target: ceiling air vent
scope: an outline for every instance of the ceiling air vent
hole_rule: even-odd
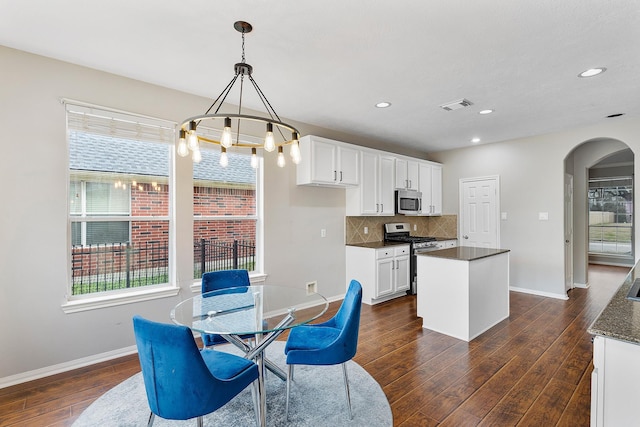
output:
[[[473,105],[474,104],[470,101],[466,99],[461,99],[439,106],[443,109],[447,111],[451,111],[459,109]]]

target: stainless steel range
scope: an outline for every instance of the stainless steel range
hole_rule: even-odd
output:
[[[384,241],[391,242],[400,242],[410,244],[411,249],[410,264],[410,275],[411,285],[410,290],[406,293],[411,294],[416,294],[416,252],[422,252],[434,249],[437,249],[437,243],[435,237],[410,236],[410,223],[389,223],[384,225]]]

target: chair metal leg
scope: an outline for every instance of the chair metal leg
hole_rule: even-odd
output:
[[[257,380],[252,383],[251,391],[254,408],[254,412],[256,419],[256,425],[260,427],[260,402],[258,385],[258,381]]]
[[[347,371],[346,362],[342,364],[342,368],[344,377],[344,381],[346,396],[349,415],[349,419],[351,420],[353,419],[352,408],[351,409],[350,395],[348,379]]]
[[[155,418],[155,414],[152,412],[151,412],[149,417],[147,427],[151,427],[153,424]]]
[[[201,416],[199,417],[197,417],[197,427],[203,427],[203,417]]]
[[[294,365],[290,364],[289,363],[287,372],[286,389],[286,399],[285,416],[285,420],[288,420],[289,405],[290,395],[290,388],[291,382],[293,379],[293,369]]]

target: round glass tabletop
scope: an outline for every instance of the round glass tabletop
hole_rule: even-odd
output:
[[[302,289],[271,285],[227,288],[195,296],[179,303],[171,312],[171,319],[177,324],[186,326],[200,333],[231,335],[257,334],[286,329],[311,322],[324,314],[328,307],[328,301],[322,295]]]

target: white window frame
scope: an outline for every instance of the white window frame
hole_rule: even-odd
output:
[[[172,297],[178,295],[180,289],[177,285],[175,269],[175,218],[173,204],[175,200],[175,180],[173,175],[175,170],[175,133],[177,123],[138,114],[68,99],[61,99],[67,111],[78,111],[90,113],[95,110],[101,113],[105,112],[130,126],[132,135],[143,134],[153,127],[160,127],[161,136],[168,142],[170,161],[168,181],[169,185],[169,210],[168,215],[147,217],[139,216],[134,217],[135,221],[151,220],[156,221],[168,221],[169,232],[168,241],[168,272],[169,282],[165,284],[152,285],[115,291],[106,291],[98,293],[82,295],[71,295],[71,227],[72,217],[78,218],[77,214],[72,216],[68,206],[67,211],[67,289],[65,301],[61,307],[64,313],[73,313],[168,297]],[[107,216],[90,220],[103,221],[116,219],[123,220],[122,216],[111,217]],[[70,170],[67,166],[67,185],[69,188],[70,176]],[[69,132],[69,120],[67,112],[67,135]],[[126,220],[131,221],[132,216],[128,215]],[[124,134],[117,136],[127,138]],[[67,137],[67,151],[69,142]]]
[[[250,280],[252,284],[260,284],[265,282],[267,276],[264,270],[264,181],[264,164],[263,149],[257,149],[258,165],[256,172],[255,194],[256,200],[256,210],[254,215],[244,216],[220,216],[222,215],[211,216],[193,215],[194,226],[197,220],[204,221],[208,220],[210,221],[241,220],[256,219],[255,242],[256,251],[255,264],[255,269],[250,275]],[[198,127],[198,133],[205,133],[207,137],[216,140],[220,140],[222,131],[213,129]],[[249,143],[253,143],[259,146],[263,142],[261,138],[243,134],[239,134],[239,138],[242,142]],[[191,286],[192,293],[200,293],[201,289],[201,279],[195,278]],[[236,152],[249,155],[233,147],[226,149],[228,153]]]

